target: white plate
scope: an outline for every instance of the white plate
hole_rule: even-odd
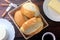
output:
[[[2,27],[6,28],[6,29],[8,33],[8,39],[6,40],[14,40],[15,35],[15,31],[13,26],[8,20],[0,18],[0,25],[2,25]]]
[[[46,16],[50,19],[57,22],[60,22],[60,14],[59,14],[49,7],[48,8],[48,3],[52,0],[45,0],[43,5],[43,9]]]

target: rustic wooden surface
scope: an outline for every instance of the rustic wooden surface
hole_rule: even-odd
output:
[[[44,0],[32,0],[32,2],[33,2],[39,6],[40,10],[41,13],[46,20],[48,22],[49,26],[36,35],[29,39],[30,40],[37,40],[37,39],[41,40],[42,35],[46,32],[51,32],[55,34],[57,40],[60,40],[60,22],[55,22],[51,20],[46,17],[43,11],[43,4]],[[15,36],[15,40],[25,40],[20,33],[16,27],[15,28],[16,33]],[[27,0],[8,0],[10,1],[17,4],[21,4],[23,2]],[[4,7],[0,6],[0,18],[1,16],[7,7],[7,6]],[[7,19],[15,26],[13,22],[11,20],[7,14],[5,17]],[[2,0],[4,1],[0,0],[0,5],[2,3],[6,3],[4,0]]]

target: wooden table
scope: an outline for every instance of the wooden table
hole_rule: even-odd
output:
[[[41,40],[42,35],[46,32],[51,32],[55,34],[57,40],[60,40],[60,22],[55,22],[46,17],[46,16],[43,11],[43,4],[44,0],[32,0],[32,2],[33,2],[39,6],[40,10],[41,13],[46,20],[48,22],[49,26],[43,30],[42,31],[31,38],[28,40],[37,40],[37,39]],[[25,40],[20,33],[16,27],[15,27],[16,35],[15,33],[16,37],[15,35],[15,40]],[[27,0],[9,0],[14,3],[19,4]],[[7,7],[8,6],[4,7],[0,6],[0,18],[3,12],[4,12]],[[5,17],[7,19],[15,26],[14,24],[11,20],[7,14]],[[4,1],[0,0],[0,4],[3,3],[7,3]]]

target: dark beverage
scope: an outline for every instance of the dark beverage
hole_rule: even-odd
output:
[[[50,34],[46,35],[45,35],[43,39],[46,40],[53,40],[53,39],[52,35],[48,35]]]

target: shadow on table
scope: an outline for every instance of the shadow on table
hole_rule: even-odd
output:
[[[17,37],[19,38],[15,38],[14,40],[26,40],[22,37]]]

